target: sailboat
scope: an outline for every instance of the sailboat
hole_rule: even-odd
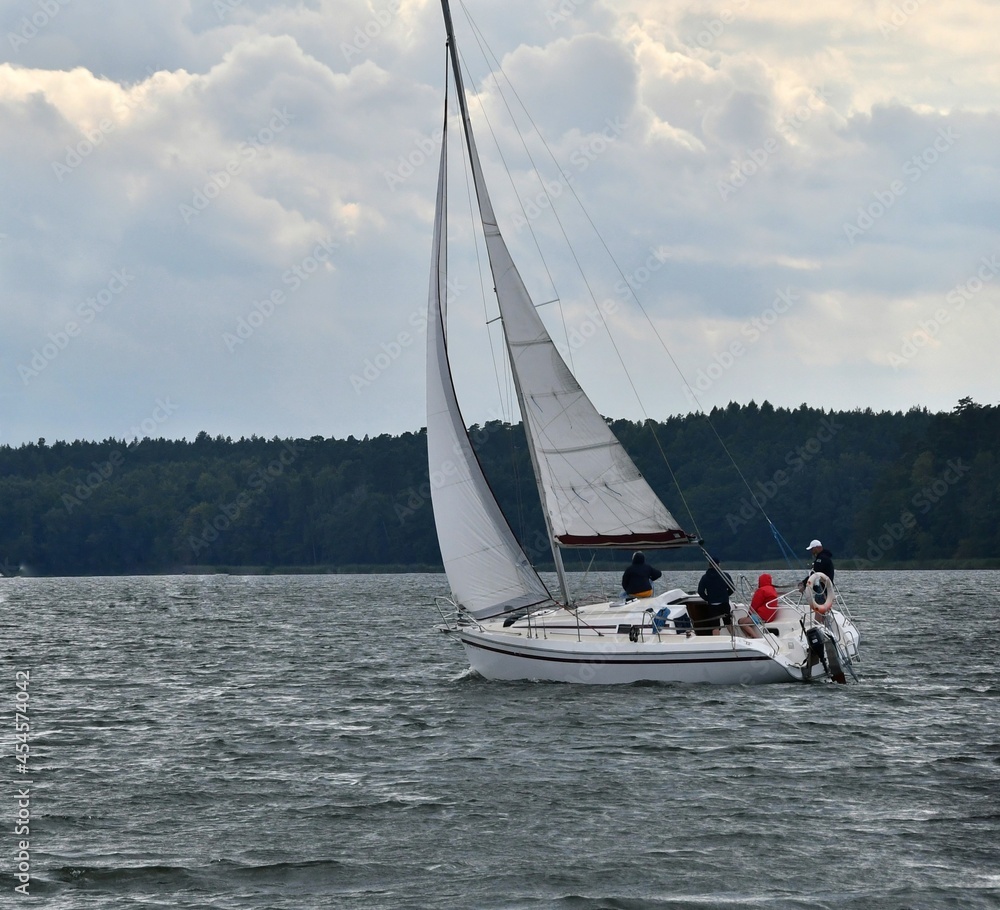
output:
[[[683,530],[639,470],[574,377],[544,325],[500,231],[478,153],[464,89],[449,1],[442,0],[448,55],[509,364],[548,533],[559,589],[554,594],[538,574],[501,510],[475,452],[459,407],[449,356],[447,323],[448,285],[448,95],[446,91],[433,232],[427,332],[427,442],[433,510],[440,550],[451,592],[441,629],[460,640],[472,670],[488,679],[623,685],[643,681],[737,684],[835,679],[842,682],[858,653],[859,633],[832,584],[811,578],[806,600],[783,594],[775,614],[754,637],[745,637],[737,620],[749,615],[746,605],[734,604],[732,625],[709,635],[698,614],[707,606],[699,596],[677,588],[645,599],[623,597],[594,603],[574,603],[562,557],[563,549],[637,550],[700,546],[707,557],[702,540]]]

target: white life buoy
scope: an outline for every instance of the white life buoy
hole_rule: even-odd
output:
[[[825,614],[832,609],[834,598],[834,590],[832,580],[822,572],[816,572],[811,574],[807,580],[805,590],[807,602],[816,613]]]

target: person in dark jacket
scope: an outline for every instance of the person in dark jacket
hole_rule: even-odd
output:
[[[644,554],[640,551],[633,553],[632,561],[623,574],[621,584],[627,596],[640,598],[651,597],[653,593],[653,582],[661,577],[661,571],[646,563]]]
[[[697,634],[720,634],[720,622],[732,633],[732,612],[729,598],[735,587],[731,576],[721,570],[719,558],[710,557],[710,565],[698,583],[698,594],[710,607],[699,622],[693,623]],[[701,630],[697,629],[700,624]]]
[[[813,564],[809,574],[799,583],[798,588],[800,592],[805,590],[806,584],[810,575],[817,572],[825,574],[833,583],[835,570],[832,558],[832,553],[822,545],[819,539],[813,539],[808,548],[813,557]]]

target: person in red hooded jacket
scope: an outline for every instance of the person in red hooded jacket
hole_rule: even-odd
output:
[[[756,638],[761,637],[756,627],[756,623],[753,618],[754,613],[764,624],[773,621],[776,613],[778,595],[774,587],[771,575],[764,573],[759,576],[757,589],[754,593],[750,606],[751,617],[740,617],[739,624],[748,637]]]
[[[753,596],[751,603],[751,610],[755,613],[766,623],[774,620],[777,608],[778,594],[773,584],[772,575],[764,573],[760,575],[758,581],[758,587]]]

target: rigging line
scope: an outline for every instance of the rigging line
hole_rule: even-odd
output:
[[[614,350],[645,420],[649,424],[654,441],[663,462],[666,466],[686,512],[698,537],[702,536],[696,520],[656,430],[655,423],[650,417],[612,333],[602,310],[598,305],[592,288],[568,238],[554,201],[550,199],[550,207],[586,286]],[[652,329],[661,347],[666,353],[685,385],[688,385],[676,362],[615,258],[572,184],[566,182],[574,198],[635,302]],[[537,135],[557,168],[558,162],[538,128],[534,123],[509,79],[508,85],[524,111]]]
[[[572,259],[609,338],[644,417],[648,419],[648,414],[619,349],[610,331],[603,313],[598,305],[595,292],[571,242],[555,202],[541,178],[541,172],[519,129],[518,133],[524,150],[554,219],[555,219]],[[536,135],[548,153],[560,176],[560,185],[566,185],[572,190],[570,182],[565,178],[563,170],[554,156],[511,81],[472,19],[466,10],[466,15],[482,48],[484,44],[490,55],[494,69],[491,74],[499,95],[509,113],[512,123],[517,123],[506,95],[496,77],[496,71],[500,72]],[[548,263],[539,246],[536,235],[521,204],[522,212],[544,267],[549,272]],[[567,340],[567,351],[571,369],[575,369],[573,361],[573,349],[568,343],[569,336],[562,307],[560,307],[560,314],[563,324],[563,330]],[[583,208],[579,198],[573,190],[578,205]],[[549,278],[556,288],[550,273]],[[485,61],[490,66],[490,58]]]
[[[689,390],[694,401],[737,472],[763,517],[773,526],[773,523],[746,478],[728,447],[722,439],[679,365],[610,249],[606,241],[584,205],[572,183],[565,182],[573,197],[601,244],[660,345],[670,361],[685,387]],[[701,537],[696,521],[656,431],[655,425],[650,422],[654,440],[697,534]],[[559,163],[544,137],[534,122],[512,83],[507,79],[509,87],[553,163],[559,169]],[[648,422],[648,415],[607,325],[603,312],[597,307],[598,312],[621,363],[641,409]],[[563,224],[556,214],[554,201],[550,206],[561,228]],[[590,286],[584,277],[589,291]]]
[[[579,584],[579,588],[582,589],[587,584],[592,567],[596,557],[596,553],[592,551],[590,559],[584,572],[584,577]],[[582,565],[582,558],[580,561]]]
[[[769,526],[782,554],[791,569],[801,565],[801,561],[796,557],[795,553],[791,547],[774,524],[768,519]]]
[[[611,344],[622,366],[624,373],[645,420],[651,425],[651,430],[655,443],[663,461],[666,466],[686,512],[698,537],[702,536],[692,511],[656,431],[626,363],[611,332],[604,314],[597,302],[593,289],[587,276],[580,263],[575,250],[568,237],[562,221],[556,209],[555,201],[549,196],[539,176],[539,182],[550,203],[549,207],[557,223],[582,279],[586,287]],[[488,66],[490,66],[490,60],[482,49],[484,45],[488,50],[495,66],[493,77],[499,94],[514,122],[514,117],[504,93],[500,88],[499,82],[496,78],[495,71],[499,71],[503,76],[506,83],[545,150],[561,176],[563,172],[558,161],[516,90],[486,41],[463,3],[462,8],[471,26],[486,60]],[[571,182],[562,179],[561,182],[568,187],[579,208],[584,215],[624,283],[646,319],[653,329],[657,339],[687,386],[680,369],[649,316],[646,312],[596,225],[593,221]],[[544,256],[538,246],[537,238],[524,210],[522,204],[522,211],[547,273],[548,266]],[[522,144],[537,176],[541,174],[521,135]],[[567,346],[570,359],[570,367],[573,367],[572,354],[572,348]],[[560,307],[564,332],[566,332],[565,319],[562,308]],[[496,141],[495,135],[490,127],[491,133]],[[504,164],[506,169],[506,160]],[[508,178],[510,174],[508,169]]]
[[[489,493],[495,506],[500,514],[500,519],[506,523],[508,531],[513,539],[513,545],[519,552],[524,561],[524,564],[530,572],[534,579],[546,593],[551,600],[551,595],[544,583],[531,566],[525,553],[518,540],[517,540],[496,499],[495,494],[490,487]],[[473,151],[471,134],[466,128],[466,112],[464,106],[465,98],[460,98],[460,108],[462,108],[463,120],[463,130],[466,142],[462,144],[467,150],[470,161],[470,167],[466,172],[466,183],[468,192],[468,174],[471,169],[471,160],[473,156]],[[466,429],[464,433],[465,440],[468,444],[471,458],[478,464],[481,477],[487,488],[489,488],[489,482],[484,473],[478,456],[475,451],[471,438]],[[457,415],[459,419],[463,419],[454,398],[449,406],[449,410],[452,414],[452,419]],[[460,73],[456,65],[455,69],[456,85],[461,85],[461,80]],[[447,3],[445,3],[444,9],[450,32],[451,30]],[[444,341],[446,349],[445,354],[447,360],[447,337],[445,332],[440,340]],[[446,146],[442,151],[442,161],[446,162],[447,150]],[[447,365],[448,377],[452,380],[451,371],[451,365],[449,361]],[[461,433],[457,441],[457,445],[461,448]],[[452,62],[457,64],[457,55],[452,56]],[[518,571],[521,571],[521,561],[517,560]],[[447,199],[446,190],[439,198]],[[480,276],[480,290],[482,293],[482,276]],[[443,138],[447,140],[447,130],[445,130]],[[480,261],[477,248],[477,262]],[[476,234],[473,230],[473,237],[475,240]],[[447,125],[447,112],[446,114],[445,125]],[[447,94],[446,96],[446,112],[447,110]],[[440,315],[444,315],[443,308]],[[445,242],[447,245],[447,237],[445,237]],[[474,216],[471,220],[475,221]]]
[[[567,181],[566,185],[624,283],[628,291],[684,385],[690,392],[693,399],[750,495],[754,503],[770,526],[774,528],[773,522],[743,473],[731,451],[718,432],[652,319],[649,315],[591,216],[571,183]],[[655,427],[651,421],[651,430],[656,444],[696,532],[701,536],[694,516],[661,443]],[[559,169],[559,164],[544,137],[534,122],[513,85],[504,73],[507,83],[554,165]],[[603,314],[598,306],[598,312],[620,361],[624,363]],[[626,366],[626,374],[644,416],[649,420],[647,413]],[[561,229],[562,225],[553,201],[550,207]],[[584,280],[590,290],[589,283],[584,275]],[[503,69],[498,65],[498,69],[503,73]]]
[[[503,153],[496,135],[493,129],[492,124],[486,111],[484,106],[480,103],[480,111],[486,123],[494,142],[508,178],[515,193],[517,196],[517,189],[513,182],[510,169],[507,166],[506,159]],[[532,238],[535,243],[537,251],[549,278],[550,284],[552,285],[553,291],[556,295],[555,301],[549,301],[552,302],[559,301],[558,290],[556,287],[548,268],[548,265],[543,254],[542,253],[538,243],[537,238],[524,210],[521,204],[521,209],[529,228]],[[473,33],[477,35],[477,42],[489,68],[490,62],[482,46],[485,44],[485,40],[478,35],[478,30],[464,6],[463,5],[463,10],[473,29]],[[585,276],[574,251],[566,235],[565,230],[563,230],[563,235],[568,247],[577,263],[577,268],[581,275],[584,275],[584,280],[590,291],[592,300],[594,299],[594,295],[587,282]],[[502,91],[500,89],[499,83],[497,83],[498,93],[506,106],[512,121],[514,121],[513,114]],[[464,57],[460,52],[459,56],[460,56],[464,68],[469,78],[469,83],[474,85],[471,71],[465,61]],[[563,321],[564,332],[568,339],[568,332],[566,328],[564,315],[561,305],[560,308],[560,315]],[[628,374],[627,367],[624,367],[624,361],[619,352],[619,360],[623,363],[623,367],[630,382],[631,382],[631,378]],[[638,394],[633,385],[633,391],[638,400]],[[525,150],[530,160],[531,157],[525,145]],[[523,504],[520,503],[520,497],[519,499],[519,508],[523,508]],[[496,62],[495,54],[493,56],[494,62]],[[532,124],[537,134],[537,128]],[[524,145],[523,136],[522,138],[522,145]],[[490,323],[496,320],[489,320]],[[614,344],[613,338],[611,343]],[[526,419],[525,415],[521,416]],[[489,54],[493,54],[491,50]],[[499,64],[497,63],[497,67],[499,68]],[[520,205],[520,197],[518,197]],[[595,301],[595,309],[596,307],[596,299]],[[581,474],[581,479],[584,479]],[[642,406],[640,400],[640,407]],[[523,521],[523,515],[521,515],[522,519]],[[533,160],[531,164],[534,164]],[[690,509],[688,511],[690,515]],[[510,84],[508,79],[507,82]],[[466,179],[468,180],[468,175]],[[557,220],[558,222],[558,215]],[[571,362],[572,364],[572,357]]]
[[[559,310],[564,336],[567,340],[567,349],[570,362],[570,369],[574,368],[572,350],[568,343],[569,333],[558,287],[551,273],[547,259],[543,253],[531,220],[528,216],[497,137],[493,129],[484,105],[480,101],[480,110],[486,122],[507,176],[518,202],[519,207],[554,296],[554,300],[549,302],[560,302]],[[546,197],[550,198],[541,180],[539,172],[504,92],[496,76],[497,68],[503,74],[507,84],[511,85],[491,48],[483,36],[464,3],[460,3],[494,83],[499,97],[505,106],[525,152]],[[470,84],[475,84],[471,77],[471,72],[466,65],[466,71],[470,77]],[[570,246],[571,253],[576,254]],[[532,127],[537,131],[532,122]]]
[[[565,185],[571,190],[581,210],[586,214],[584,207],[571,183],[564,176],[564,172],[520,96],[487,42],[485,40],[471,16],[463,5],[463,9],[469,21],[488,66],[492,67],[491,76],[498,90],[498,94],[510,115],[512,121],[516,126],[516,119],[505,94],[496,75],[497,70],[501,73],[507,86],[517,101],[523,114],[527,119],[533,131],[542,144],[560,175],[560,184]],[[550,204],[550,208],[573,260],[593,302],[597,305],[596,296],[578,257],[556,208],[555,201],[548,192],[541,178],[541,172],[519,129],[518,134],[526,155],[532,166],[533,171],[546,198]],[[522,207],[522,213],[524,214],[540,257],[548,273],[547,262],[538,244],[536,236]],[[588,215],[588,220],[610,256],[610,252]],[[646,412],[638,393],[633,386],[637,401],[645,416]],[[605,322],[605,328],[614,347],[615,343]],[[604,314],[598,309],[598,314],[604,322]],[[624,362],[616,347],[616,351],[624,367]],[[619,267],[618,272],[624,278]],[[488,50],[489,57],[485,56]]]
[[[477,219],[472,187],[470,181],[471,164],[468,149],[465,142],[461,140],[462,158],[465,163],[464,172],[477,267],[479,275],[479,286],[486,325],[492,324],[497,319],[490,319],[487,306],[487,296],[483,289],[485,276],[480,248],[480,231],[476,230]],[[491,355],[501,411],[500,418],[513,428],[514,396],[510,371],[501,369],[492,339],[487,331],[487,340]],[[514,478],[515,502],[519,540],[526,540],[527,518],[525,504],[520,481],[521,474],[517,460],[517,450],[513,432],[509,432],[509,457]],[[471,82],[471,73],[459,48],[459,55]]]
[[[463,155],[463,160],[467,165],[463,168],[469,208],[469,220],[475,253],[477,270],[479,278],[478,283],[484,316],[489,324],[486,294],[483,289],[485,276],[479,244],[479,235],[475,227],[476,219],[470,176],[469,155],[463,140],[460,144]],[[493,345],[490,340],[489,346],[494,369],[494,375],[498,393],[498,398],[501,402],[505,401],[501,380],[501,371]],[[446,287],[446,296],[449,291]]]
[[[514,401],[515,395],[510,370],[502,370],[497,361],[497,355],[491,339],[490,348],[498,390],[498,396],[503,412],[501,417],[509,423],[513,423],[513,416],[517,410]],[[481,291],[484,285],[484,275],[479,244],[482,242],[481,231],[476,229],[477,218],[472,200],[473,194],[470,183],[471,162],[466,144],[462,142],[463,159],[466,164],[465,177],[470,204],[470,221],[475,244]],[[500,146],[478,94],[475,96],[499,153]],[[467,76],[469,84],[474,84],[473,75],[459,46],[458,55]],[[491,319],[488,313],[485,292],[482,296],[485,321],[487,325],[502,319],[501,314]],[[490,286],[495,292],[494,281],[491,268],[490,273]],[[501,344],[506,358],[506,347]],[[501,376],[505,387],[501,386]]]

